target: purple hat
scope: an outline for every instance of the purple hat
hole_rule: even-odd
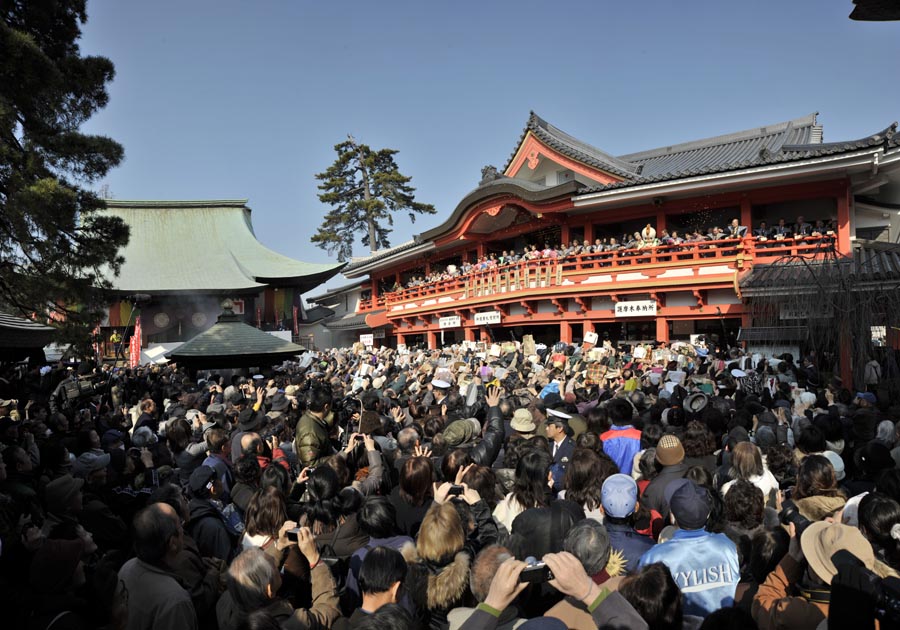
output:
[[[631,476],[619,473],[612,475],[605,480],[602,485],[601,497],[604,514],[614,518],[624,518],[634,513],[638,494],[638,488],[636,482]]]
[[[679,479],[669,483],[664,489],[664,496],[680,528],[694,530],[702,529],[706,525],[711,509],[706,490],[690,479]]]

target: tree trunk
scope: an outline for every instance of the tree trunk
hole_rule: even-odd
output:
[[[376,227],[369,204],[371,200],[371,192],[368,172],[365,163],[365,158],[360,147],[356,143],[352,135],[349,138],[357,152],[357,156],[359,167],[362,177],[364,198],[366,202],[366,215],[369,239],[370,253],[374,254],[378,248]]]

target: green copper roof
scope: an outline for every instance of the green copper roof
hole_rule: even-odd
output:
[[[303,292],[316,287],[339,272],[344,264],[315,264],[298,261],[268,249],[256,239],[251,222],[251,211],[246,200],[174,201],[135,201],[107,200],[107,208],[100,212],[122,218],[131,228],[130,242],[120,253],[126,259],[118,277],[109,277],[115,291],[125,293],[169,294],[176,293],[221,293],[258,292],[268,285],[297,287]]]

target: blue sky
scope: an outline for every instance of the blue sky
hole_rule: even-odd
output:
[[[732,2],[530,2],[402,2],[182,0],[90,0],[81,51],[108,56],[117,66],[108,107],[91,120],[86,130],[109,135],[125,145],[126,160],[103,181],[116,199],[249,199],[256,235],[266,246],[304,261],[329,262],[328,254],[308,242],[328,208],[318,201],[315,175],[334,162],[333,146],[350,134],[375,148],[395,147],[401,172],[412,177],[419,201],[435,204],[439,213],[410,224],[406,215],[398,215],[392,245],[438,224],[477,183],[484,164],[505,165],[532,109],[560,128],[610,153],[620,154],[721,134],[819,112],[826,142],[859,137],[878,131],[900,117],[900,22],[862,23],[849,20],[851,0],[809,0]]]

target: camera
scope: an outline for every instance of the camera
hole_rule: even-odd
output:
[[[791,523],[795,524],[795,534],[798,539],[802,536],[803,531],[812,523],[801,514],[793,501],[788,499],[783,503],[781,512],[779,514],[779,519],[782,524],[787,525]]]
[[[293,529],[287,530],[286,535],[287,539],[292,542],[298,542],[298,538],[299,528],[295,528]]]
[[[453,484],[447,493],[447,497],[458,496],[462,495],[464,493],[464,489],[462,485]]]
[[[528,565],[521,573],[519,579],[520,583],[543,583],[554,579],[552,572],[548,566],[543,562],[536,561],[532,558]]]
[[[864,566],[863,562],[847,550],[840,550],[832,555],[832,562],[838,571],[832,580],[828,618],[829,627],[844,627],[867,628],[874,627],[877,619],[881,628],[900,627],[900,579],[893,577],[882,578]]]

